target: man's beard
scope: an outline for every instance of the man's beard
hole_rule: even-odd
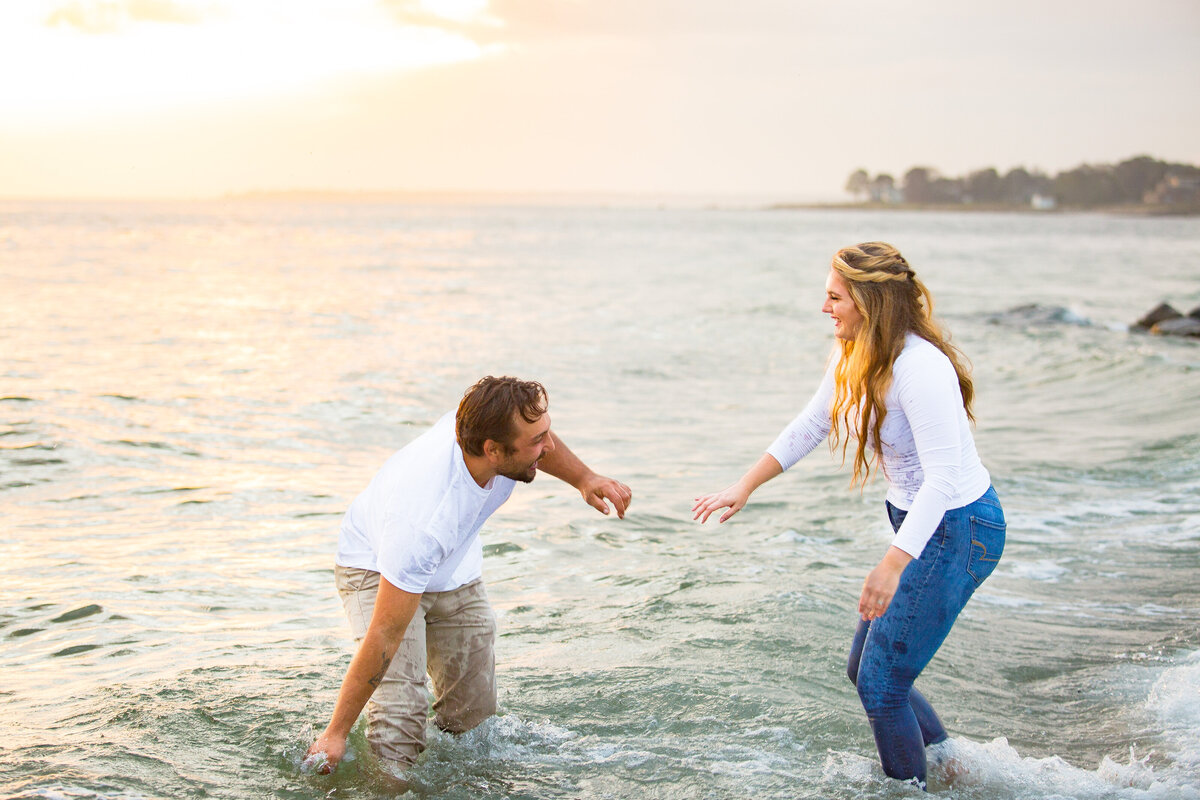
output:
[[[536,468],[538,461],[537,460],[524,467],[506,465],[497,471],[499,475],[519,482],[530,483],[534,480],[537,471]]]

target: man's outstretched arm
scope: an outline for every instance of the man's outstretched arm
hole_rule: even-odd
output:
[[[360,712],[383,678],[410,622],[420,605],[421,595],[399,589],[381,577],[374,608],[368,629],[345,675],[330,723],[308,750],[308,757],[323,755],[327,758],[321,772],[332,772],[345,754],[347,737]]]
[[[611,502],[619,518],[623,519],[626,510],[631,502],[632,493],[628,486],[616,480],[598,475],[589,468],[551,431],[549,435],[553,438],[554,449],[544,454],[539,463],[540,470],[569,484],[579,490],[584,500],[605,515],[610,514],[610,509],[606,501]]]

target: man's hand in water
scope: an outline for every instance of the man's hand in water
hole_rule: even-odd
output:
[[[326,731],[310,746],[304,762],[305,766],[315,766],[318,773],[323,774],[331,774],[343,758],[347,748],[345,737],[330,734]]]

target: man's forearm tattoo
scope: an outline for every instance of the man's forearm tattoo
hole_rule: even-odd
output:
[[[378,688],[384,677],[388,669],[391,659],[385,654],[381,652],[381,665],[378,671],[372,677],[368,679],[368,683],[374,688]]]

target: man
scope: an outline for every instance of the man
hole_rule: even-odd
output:
[[[632,496],[628,486],[594,473],[551,432],[546,390],[538,383],[488,376],[466,391],[455,415],[446,414],[435,426],[393,455],[351,505],[342,522],[335,568],[337,585],[358,646],[342,684],[331,721],[309,750],[309,757],[326,756],[322,771],[331,772],[346,753],[346,736],[369,699],[367,740],[380,758],[397,769],[410,767],[424,748],[427,701],[424,691],[426,671],[433,680],[435,724],[455,734],[470,730],[496,711],[494,668],[495,619],[481,581],[482,546],[477,532],[489,516],[506,501],[516,482],[531,482],[539,469],[576,487],[587,502],[607,516],[610,502],[622,520]]]

